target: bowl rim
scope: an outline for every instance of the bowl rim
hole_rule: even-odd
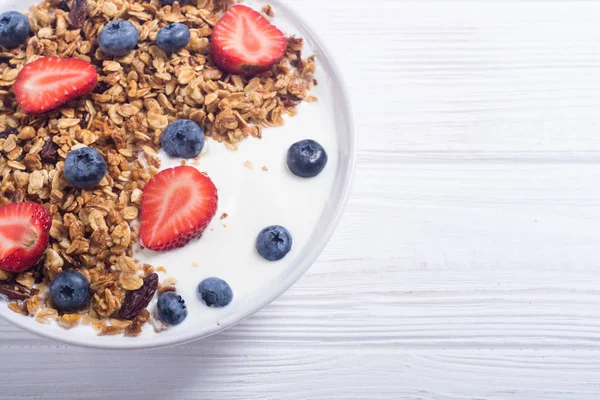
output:
[[[316,246],[311,247],[299,261],[297,265],[286,278],[279,283],[276,290],[270,291],[265,295],[260,296],[253,306],[244,308],[241,312],[231,314],[221,320],[220,325],[199,334],[192,332],[175,336],[165,336],[165,339],[158,338],[152,342],[131,340],[131,342],[111,342],[89,341],[84,338],[74,337],[64,337],[52,331],[45,329],[43,324],[36,326],[29,323],[29,319],[23,318],[12,318],[0,313],[0,318],[26,331],[42,337],[70,345],[74,345],[86,348],[113,350],[133,350],[152,349],[184,344],[205,338],[229,329],[250,317],[277,299],[302,277],[315,262],[330,240],[338,225],[345,210],[354,179],[357,154],[357,139],[354,115],[347,87],[338,65],[331,57],[327,47],[318,33],[307,25],[305,21],[290,7],[281,0],[270,0],[269,2],[294,19],[295,24],[303,31],[304,37],[309,39],[314,50],[318,55],[319,63],[331,72],[330,81],[337,101],[341,101],[341,107],[345,113],[344,119],[348,129],[347,134],[347,164],[338,168],[337,174],[342,174],[341,190],[334,195],[338,198],[334,212],[326,216],[327,224]],[[261,4],[265,0],[258,0]]]

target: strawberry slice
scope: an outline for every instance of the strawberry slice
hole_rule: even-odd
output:
[[[211,44],[212,60],[219,68],[234,74],[250,75],[260,73],[269,70],[285,53],[287,41],[282,32],[254,10],[246,6],[237,5],[230,8],[215,26],[212,35]]]
[[[84,60],[73,58],[68,59],[56,57],[44,57],[27,64],[20,72],[12,89],[20,106],[29,113],[36,114],[42,113],[53,109],[76,97],[92,92],[98,81],[97,71],[94,66]]]
[[[49,240],[49,232],[52,222],[51,214],[42,206],[32,202],[14,203],[0,207],[0,269],[10,272],[23,272],[36,264],[47,247]]]
[[[212,181],[194,168],[189,166],[180,166],[162,171],[153,177],[144,188],[141,207],[141,220],[140,237],[142,245],[152,250],[163,251],[181,247],[200,235],[208,225],[217,211],[218,198],[216,189]]]

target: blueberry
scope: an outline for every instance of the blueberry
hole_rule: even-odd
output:
[[[163,293],[158,299],[157,305],[158,315],[163,322],[169,325],[177,325],[183,321],[187,316],[187,309],[184,301],[181,296],[172,291]]]
[[[287,229],[278,225],[274,225],[263,229],[259,234],[256,240],[256,248],[259,254],[264,258],[270,261],[277,261],[283,258],[291,249],[293,241],[291,235]]]
[[[171,6],[177,1],[182,6],[189,3],[189,0],[161,0],[161,2],[162,6],[171,5]]]
[[[320,144],[313,140],[308,139],[294,143],[289,149],[287,155],[287,165],[292,173],[300,177],[315,177],[323,170],[328,160],[327,154],[323,147]]]
[[[224,280],[214,277],[203,279],[198,286],[197,291],[198,297],[202,299],[208,306],[223,307],[229,304],[234,296],[231,287]]]
[[[18,12],[10,11],[0,14],[0,46],[7,48],[14,48],[25,42],[30,32],[30,25],[26,16]]]
[[[78,271],[71,269],[63,272],[56,276],[50,285],[49,289],[51,298],[54,305],[59,311],[76,311],[81,309],[86,305],[90,298],[90,293],[89,284],[85,277]]]
[[[70,6],[69,8],[68,1],[66,0],[61,0],[57,7],[59,9],[63,11],[68,12],[70,11]]]
[[[69,183],[76,188],[81,189],[91,189],[100,182],[107,172],[107,166],[106,162],[102,156],[97,150],[90,147],[84,147],[71,151],[66,157],[64,165],[64,176]]]
[[[167,53],[173,53],[187,46],[190,40],[190,32],[188,27],[181,23],[172,23],[159,30],[156,41],[158,47]]]
[[[139,37],[137,29],[131,22],[122,20],[116,20],[108,23],[102,30],[98,38],[98,41],[100,48],[104,54],[111,56],[124,56],[136,47],[138,43]]]
[[[168,125],[160,137],[161,145],[165,152],[172,157],[193,158],[199,155],[202,150],[204,143],[204,131],[194,121],[182,119],[184,120],[178,120]]]

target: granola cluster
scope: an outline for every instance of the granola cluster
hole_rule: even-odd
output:
[[[52,215],[51,242],[42,260],[30,271],[13,275],[0,270],[0,292],[13,300],[8,306],[15,312],[34,317],[41,322],[56,320],[62,327],[69,328],[79,323],[90,324],[103,335],[122,334],[134,336],[140,333],[143,325],[150,320],[158,331],[165,328],[144,309],[133,319],[120,318],[119,313],[128,294],[143,287],[144,279],[155,272],[155,267],[135,261],[132,248],[138,237],[138,227],[132,224],[139,216],[143,188],[160,167],[158,154],[160,133],[169,123],[182,118],[191,119],[204,128],[206,135],[235,151],[240,141],[249,136],[260,138],[264,127],[282,125],[284,114],[294,115],[297,103],[316,100],[308,94],[313,85],[314,57],[301,58],[302,39],[289,38],[286,55],[271,71],[252,78],[226,74],[212,65],[209,55],[211,30],[233,0],[197,0],[195,5],[161,7],[157,0],[87,0],[87,13],[80,10],[82,0],[57,1],[51,0],[32,8],[29,17],[32,35],[26,44],[13,50],[0,53],[0,206],[14,202],[33,201],[43,204]],[[19,107],[10,89],[25,64],[43,56],[78,57],[97,66],[100,82],[92,95],[72,101],[52,112],[41,115],[29,115]],[[63,269],[76,268],[90,281],[92,296],[90,307],[82,313],[61,315],[53,308],[46,287]],[[64,159],[69,152],[83,146],[93,146],[105,157],[109,172],[95,189],[87,191],[70,187],[63,175]],[[126,56],[114,59],[105,56],[98,48],[98,35],[104,25],[113,19],[125,19],[137,26],[140,41],[137,48]],[[183,22],[191,29],[191,41],[185,49],[168,56],[154,44],[159,28],[173,22]],[[158,292],[174,290],[175,280],[169,279],[158,284]],[[263,15],[272,16],[271,7],[264,7]]]

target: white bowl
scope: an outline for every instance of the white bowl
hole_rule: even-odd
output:
[[[305,39],[305,56],[311,51],[317,55],[319,84],[315,91],[321,101],[311,104],[302,104],[296,117],[288,119],[286,127],[266,129],[262,140],[248,139],[243,142],[239,152],[225,151],[223,144],[207,141],[209,157],[202,157],[199,168],[208,172],[219,188],[220,206],[216,218],[211,224],[214,231],[193,243],[182,253],[149,253],[145,251],[138,254],[144,261],[149,260],[155,265],[166,265],[169,272],[179,275],[178,288],[187,291],[185,296],[189,311],[188,319],[180,325],[158,334],[145,332],[137,338],[118,336],[98,336],[89,326],[66,330],[56,325],[44,325],[10,311],[4,302],[0,304],[0,315],[15,325],[41,336],[71,344],[99,348],[137,349],[166,346],[200,339],[226,329],[244,320],[273,301],[297,281],[317,258],[330,238],[342,214],[348,195],[355,164],[356,138],[350,103],[338,69],[330,58],[321,41],[295,13],[279,0],[266,1],[258,0],[246,2],[257,10],[267,3],[274,7],[276,14],[275,23],[287,33],[294,33]],[[265,213],[257,212],[255,217],[249,217],[240,204],[239,226],[228,230],[223,228],[224,222],[236,224],[234,216],[219,222],[219,215],[237,202],[237,197],[251,197],[245,189],[253,188],[259,182],[261,172],[244,170],[242,159],[259,156],[254,169],[259,170],[263,160],[270,160],[274,170],[264,174],[271,174],[273,184],[299,185],[285,189],[306,188],[298,191],[287,200],[309,196],[304,200],[310,204],[311,192],[324,200],[315,207],[308,206],[306,221],[314,220],[291,230],[295,241],[294,248],[282,262],[270,264],[249,252],[255,237],[257,220],[263,227],[278,222],[265,219]],[[294,177],[285,168],[285,148],[300,138],[317,138],[328,128],[331,140],[324,139],[331,160],[316,184]],[[217,311],[203,307],[191,292],[201,277],[224,275],[223,279],[243,282],[253,277],[256,282],[242,295],[237,294],[231,305]],[[0,12],[16,9],[22,12],[36,1],[28,0],[18,3],[13,0],[0,0]],[[239,266],[218,265],[220,260],[228,260],[229,253],[239,253],[236,257],[251,264],[246,271]],[[231,251],[227,239],[236,232],[247,237],[247,243]],[[282,210],[279,216],[283,220],[298,211]],[[194,258],[200,262],[211,261],[194,269],[190,265]],[[295,232],[299,232],[300,240],[296,241]],[[304,220],[295,214],[295,219]],[[227,193],[236,194],[228,198]],[[198,312],[202,317],[194,317]]]

